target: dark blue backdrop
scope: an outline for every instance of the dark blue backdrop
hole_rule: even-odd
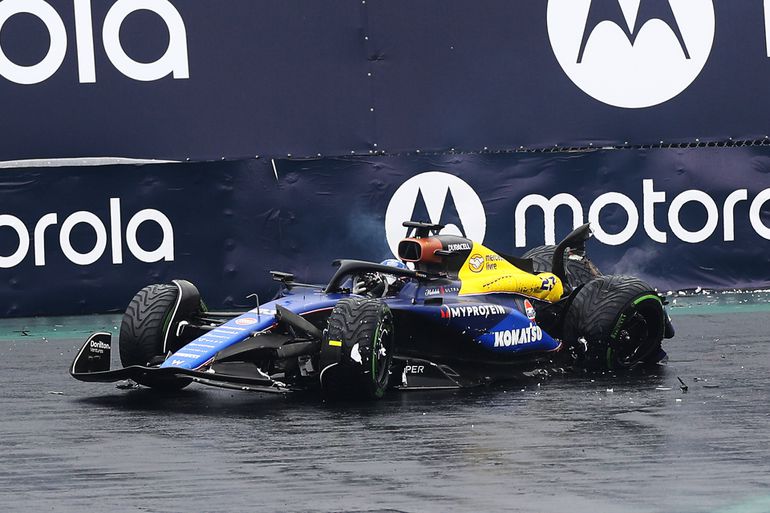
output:
[[[374,152],[507,150],[528,147],[654,143],[735,138],[753,139],[767,136],[770,102],[765,91],[770,79],[762,2],[729,0],[672,2],[674,17],[667,15],[668,0],[642,0],[638,25],[629,30],[619,13],[618,0],[543,1],[469,0],[336,0],[332,3],[288,0],[156,1],[156,5],[173,5],[184,23],[185,43],[172,46],[187,55],[189,78],[166,77],[145,82],[128,77],[108,59],[102,34],[105,18],[115,1],[91,2],[91,31],[81,27],[79,35],[92,34],[95,83],[81,83],[79,53],[88,54],[87,44],[79,43],[72,0],[47,0],[61,19],[67,35],[66,53],[57,72],[37,84],[22,85],[0,76],[0,97],[3,101],[0,159],[103,156],[206,160],[249,158],[256,156],[336,156]],[[562,69],[549,36],[549,14],[569,16],[569,4],[599,9],[588,18],[605,22],[596,28],[578,15],[572,28],[588,36],[585,67],[610,47],[621,53],[603,63],[606,74],[622,64],[633,69],[648,65],[653,83],[667,84],[686,66],[704,67],[680,94],[647,108],[622,108],[597,100],[579,88]],[[140,9],[126,17],[118,34],[125,54],[137,62],[154,63],[166,52],[171,32],[159,14]],[[0,44],[11,62],[25,66],[36,65],[46,56],[51,38],[42,21],[31,14],[17,14],[4,22]],[[708,28],[712,4],[715,23],[713,36]],[[576,39],[567,60],[577,60]],[[683,47],[692,55],[684,61]],[[683,45],[673,37],[681,32]],[[554,20],[552,30],[562,33]]]
[[[4,170],[0,191],[0,257],[11,257],[20,246],[18,233],[9,226],[10,215],[22,222],[30,238],[30,248],[20,263],[0,270],[0,314],[24,315],[122,310],[139,287],[180,277],[195,281],[212,307],[248,306],[246,295],[257,291],[265,299],[276,290],[266,272],[271,269],[290,271],[309,281],[326,281],[332,272],[331,260],[342,257],[380,260],[390,256],[387,236],[399,238],[397,223],[409,217],[446,223],[475,238],[481,229],[486,244],[505,253],[524,253],[517,241],[526,229],[526,248],[544,243],[547,224],[541,207],[523,208],[536,194],[549,201],[559,194],[573,195],[555,209],[555,237],[564,236],[573,226],[573,211],[566,204],[577,201],[577,214],[584,220],[602,197],[614,200],[598,211],[598,226],[610,236],[624,232],[632,216],[639,215],[638,227],[615,246],[593,238],[589,253],[605,273],[636,273],[662,288],[767,286],[770,263],[770,148],[606,150],[582,153],[414,156],[275,161],[275,172],[269,159],[237,162],[84,168]],[[136,257],[128,246],[127,226],[136,214],[152,208],[167,217],[173,229],[173,260],[147,263]],[[107,232],[106,250],[92,265],[72,263],[61,249],[60,234],[66,219],[78,211],[93,212]],[[158,248],[164,239],[160,224],[152,220],[139,224],[136,241],[145,252]],[[72,228],[68,241],[82,255],[94,249],[96,238],[94,228],[81,222]],[[45,266],[35,265],[35,226],[48,213],[57,213],[57,223],[44,230]],[[656,230],[667,235],[666,243],[655,242],[644,227],[644,204],[648,202]],[[700,242],[681,241],[708,226],[711,201],[713,231],[699,236]],[[119,232],[123,263],[114,263],[112,241]],[[110,211],[110,198],[120,199],[120,223]],[[388,234],[386,219],[389,210],[398,221]],[[729,197],[745,199],[728,208],[724,206]],[[622,194],[631,202],[630,212],[622,207]],[[653,180],[645,202],[644,180]],[[733,226],[733,237],[725,237],[725,225]],[[671,212],[679,210],[673,221],[682,226],[672,227]],[[474,213],[480,204],[483,211],[481,219]],[[694,195],[700,200],[681,203]]]

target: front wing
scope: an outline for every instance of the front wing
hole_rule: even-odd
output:
[[[115,382],[129,379],[141,384],[179,378],[187,378],[202,384],[240,390],[276,393],[283,393],[291,391],[290,387],[265,375],[260,375],[252,371],[253,367],[249,368],[235,365],[228,366],[226,372],[216,372],[212,369],[205,371],[192,370],[179,367],[169,367],[131,366],[111,370],[111,334],[107,332],[99,332],[91,335],[76,356],[70,370],[71,377],[86,382]]]

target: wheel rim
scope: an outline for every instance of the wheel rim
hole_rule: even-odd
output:
[[[648,356],[662,339],[664,327],[664,319],[662,313],[662,301],[657,295],[649,294],[635,299],[628,308],[621,313],[611,333],[609,346],[607,350],[607,364],[610,369],[617,366],[624,368],[631,367]]]
[[[389,368],[388,363],[391,357],[392,339],[393,335],[391,318],[387,314],[379,323],[375,332],[374,339],[372,346],[371,365],[371,375],[373,384],[375,388],[375,393],[379,396],[383,394],[387,383]]]

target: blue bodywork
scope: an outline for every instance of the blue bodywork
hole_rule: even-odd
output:
[[[493,358],[495,354],[518,355],[556,351],[561,344],[538,326],[534,317],[534,310],[528,313],[524,303],[531,301],[518,294],[495,294],[459,296],[460,282],[445,281],[439,284],[426,283],[410,280],[395,296],[383,298],[397,319],[406,314],[417,317],[424,325],[448,328],[467,339],[468,349]],[[297,287],[284,292],[283,296],[228,321],[187,344],[168,358],[161,367],[175,367],[194,370],[205,366],[220,351],[260,333],[269,332],[276,324],[276,307],[279,305],[301,316],[326,310],[330,312],[338,301],[351,294],[328,293],[312,288]],[[399,349],[397,324],[397,353]]]

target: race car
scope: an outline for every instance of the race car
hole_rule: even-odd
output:
[[[241,390],[280,393],[303,390],[319,390],[326,399],[345,397],[379,399],[390,389],[432,389],[470,387],[562,369],[584,372],[621,371],[666,361],[661,341],[675,334],[665,308],[665,298],[646,283],[631,276],[603,276],[589,260],[584,247],[591,233],[588,223],[574,230],[557,246],[540,246],[519,258],[497,252],[462,236],[441,234],[442,225],[410,221],[403,224],[410,230],[398,246],[398,259],[378,263],[353,260],[336,260],[336,271],[326,285],[302,284],[290,273],[271,272],[281,286],[275,299],[246,312],[208,312],[195,285],[185,280],[147,286],[136,294],[123,316],[118,342],[122,368],[111,370],[111,333],[93,333],[78,352],[69,372],[75,379],[92,382],[130,381],[159,390],[180,389],[192,382]]]

